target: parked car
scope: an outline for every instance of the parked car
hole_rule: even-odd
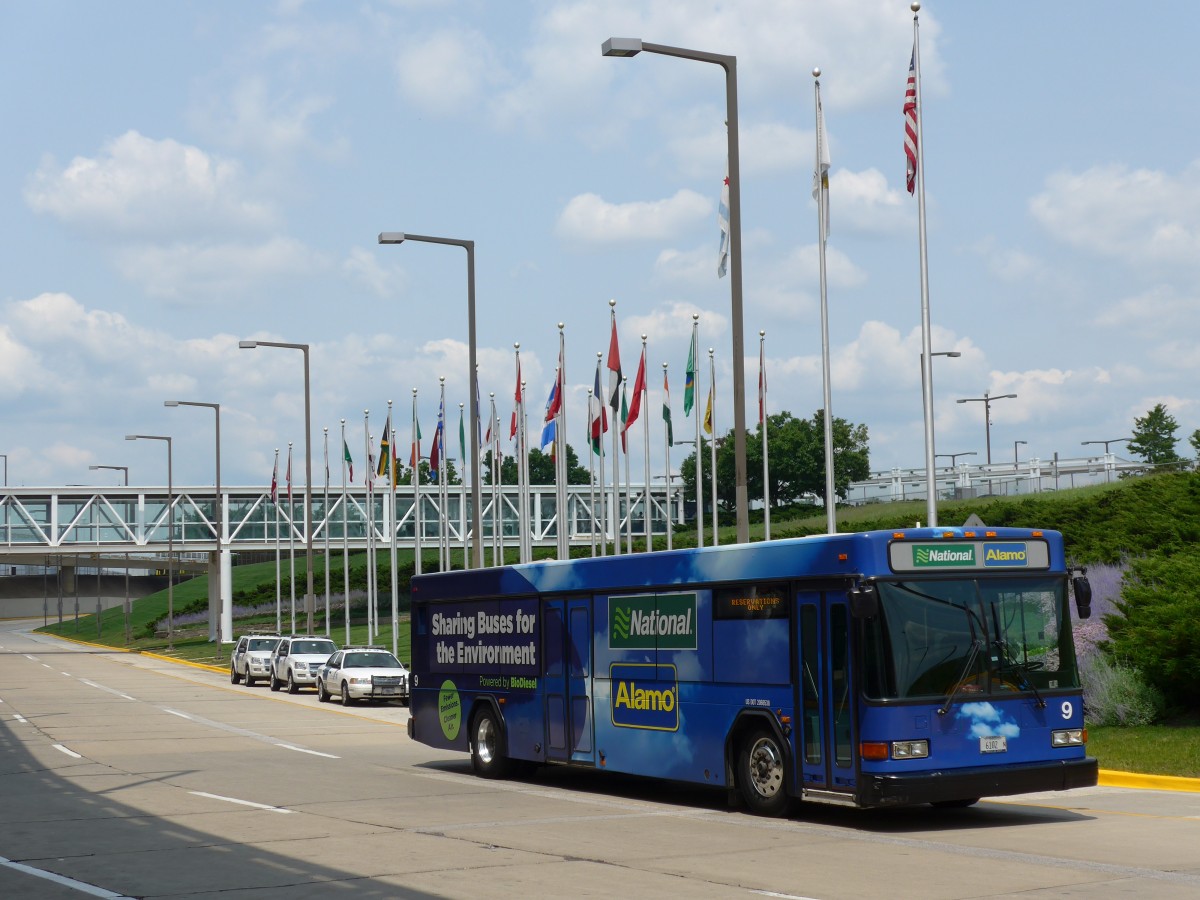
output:
[[[319,702],[326,702],[336,693],[345,707],[357,700],[399,701],[408,704],[410,687],[408,670],[390,650],[374,647],[348,647],[332,655],[317,673],[316,687]]]
[[[297,635],[282,638],[271,656],[270,689],[277,692],[285,683],[289,693],[296,693],[301,686],[315,685],[317,671],[338,649],[335,643],[327,638]]]
[[[230,662],[230,679],[232,684],[238,684],[244,679],[246,686],[253,686],[258,679],[265,679],[269,677],[271,666],[271,657],[281,638],[279,634],[253,632],[240,638],[232,652]]]

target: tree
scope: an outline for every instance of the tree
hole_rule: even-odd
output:
[[[1159,403],[1144,416],[1135,419],[1133,438],[1126,444],[1129,450],[1155,466],[1168,465],[1181,461],[1175,451],[1176,440],[1175,433],[1178,429],[1178,424],[1174,417],[1169,414],[1165,406]]]
[[[555,468],[554,459],[548,454],[536,448],[531,448],[529,454],[529,465],[530,485],[547,485],[555,483]],[[577,456],[572,446],[566,445],[568,484],[589,484],[589,472],[579,465]],[[501,459],[500,479],[502,484],[513,485],[517,484],[517,458],[512,455],[504,455]],[[491,485],[492,481],[491,450],[483,455],[483,483]]]
[[[818,409],[809,420],[800,420],[787,411],[768,417],[769,455],[772,504],[796,502],[808,494],[825,499],[824,411]],[[834,463],[834,489],[837,496],[844,499],[851,482],[869,477],[868,426],[854,424],[835,416],[833,423]],[[718,500],[723,509],[731,510],[735,507],[736,463],[731,432],[717,439],[717,466]],[[747,441],[747,492],[750,498],[762,498],[763,492],[761,424],[756,430],[756,436]],[[695,453],[681,464],[685,490],[695,495]],[[710,456],[709,443],[702,439],[702,451],[706,469]]]
[[[1197,428],[1192,434],[1188,440],[1191,445],[1199,463],[1200,463],[1200,428]]]

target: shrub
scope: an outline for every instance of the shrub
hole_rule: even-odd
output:
[[[1094,654],[1081,660],[1081,676],[1083,680],[1085,717],[1088,724],[1096,727],[1115,725],[1130,726],[1151,724],[1161,716],[1164,708],[1163,696],[1158,690],[1147,684],[1137,669],[1122,663],[1110,663],[1102,654]]]
[[[1092,588],[1092,616],[1086,620],[1074,620],[1073,633],[1078,658],[1082,666],[1083,661],[1099,653],[1099,646],[1108,639],[1108,631],[1104,621],[1106,617],[1116,612],[1116,603],[1120,596],[1123,578],[1128,568],[1127,564],[1101,564],[1088,566],[1087,575]]]
[[[1133,561],[1126,577],[1117,613],[1104,617],[1110,640],[1100,646],[1111,661],[1120,660],[1138,669],[1149,684],[1160,691],[1170,706],[1191,709],[1200,706],[1200,590],[1200,559],[1190,553],[1168,556],[1158,555]]]

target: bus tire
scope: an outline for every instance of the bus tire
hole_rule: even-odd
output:
[[[483,706],[473,718],[470,734],[470,743],[472,763],[475,772],[481,777],[495,779],[507,777],[512,770],[512,762],[507,755],[504,735],[498,715],[490,706]]]
[[[765,816],[782,816],[790,805],[786,787],[786,755],[782,744],[774,732],[762,727],[750,732],[740,744],[736,771],[738,788],[748,808],[755,814]]]
[[[967,808],[976,804],[980,798],[962,798],[962,799],[939,801],[935,801],[931,803],[932,807],[938,809],[960,809]]]

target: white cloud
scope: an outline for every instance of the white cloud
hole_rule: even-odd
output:
[[[1194,332],[1200,325],[1200,302],[1195,296],[1181,295],[1173,284],[1159,284],[1136,295],[1123,298],[1101,310],[1096,318],[1096,323],[1107,328],[1135,331],[1142,334],[1174,336],[1184,331]]]
[[[606,242],[670,238],[703,217],[715,215],[712,201],[691,190],[682,189],[671,197],[656,201],[635,201],[618,204],[610,203],[594,193],[585,193],[572,198],[560,214],[556,228],[557,233],[562,237],[589,242]]]
[[[916,206],[902,189],[889,187],[886,177],[877,169],[872,168],[859,172],[834,168],[830,177],[830,226],[831,240],[841,227],[848,226],[852,232],[893,235],[911,232],[916,222]]]
[[[485,36],[477,31],[468,29],[458,30],[445,29],[431,34],[411,36],[397,51],[395,66],[398,88],[406,98],[426,111],[438,115],[453,115],[475,108],[487,86],[502,78],[500,61]]]
[[[677,301],[659,306],[647,314],[622,317],[619,322],[620,331],[629,340],[644,333],[648,335],[648,346],[653,346],[656,341],[670,341],[677,344],[680,339],[687,340],[692,331],[693,315],[698,314],[699,332],[702,342],[710,342],[728,334],[729,317],[719,312],[702,309],[690,303]]]
[[[1177,175],[1149,169],[1133,169],[1117,164],[1097,166],[1080,173],[1062,172],[1047,177],[1044,191],[1029,201],[1032,214],[1051,236],[1067,244],[1102,257],[1113,256],[1137,264],[1195,265],[1200,255],[1200,161],[1194,161]]]
[[[265,78],[253,77],[244,80],[235,87],[228,98],[193,112],[189,117],[192,124],[216,142],[228,147],[271,158],[276,165],[282,157],[300,150],[309,151],[322,158],[345,158],[348,152],[348,142],[343,136],[322,143],[312,135],[312,121],[333,104],[328,96],[310,95],[295,98],[288,94],[278,97],[270,96]]]
[[[131,130],[107,144],[95,158],[77,157],[63,169],[48,158],[30,180],[24,197],[34,211],[49,214],[73,227],[88,230],[93,236],[107,237],[113,234],[158,239],[188,235],[213,229],[260,230],[273,224],[276,215],[267,204],[249,197],[240,164],[213,157],[196,147],[185,145],[171,139],[155,140]]]
[[[367,249],[357,247],[352,249],[341,265],[343,272],[351,278],[364,286],[378,297],[385,298],[397,296],[405,280],[399,266],[385,267],[379,261],[378,254]]]
[[[124,277],[140,286],[150,296],[169,299],[184,299],[199,295],[210,297],[243,296],[253,283],[268,280],[300,277],[327,268],[327,261],[300,242],[292,238],[276,237],[257,244],[231,243],[215,244],[193,243],[177,243],[165,246],[145,244],[129,246],[116,254],[117,267]]]

